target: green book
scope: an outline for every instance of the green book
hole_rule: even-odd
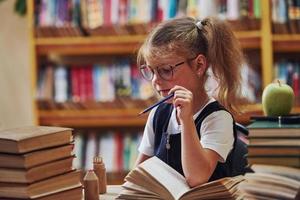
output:
[[[249,137],[269,137],[294,138],[300,138],[300,124],[281,124],[275,121],[254,121],[254,122],[247,126],[247,127],[249,131]]]
[[[300,132],[300,124],[284,124],[280,123],[277,121],[255,121],[246,127],[249,129],[299,129]]]

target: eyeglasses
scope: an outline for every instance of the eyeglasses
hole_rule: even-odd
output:
[[[164,80],[170,80],[173,78],[174,70],[177,67],[185,63],[187,61],[183,61],[174,65],[169,65],[158,67],[160,68],[153,69],[149,66],[145,64],[140,66],[140,71],[143,77],[144,78],[149,81],[150,81],[153,79],[154,75],[154,70],[156,70],[157,74]]]

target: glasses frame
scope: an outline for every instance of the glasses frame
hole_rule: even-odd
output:
[[[149,80],[147,81],[152,81],[153,77],[154,77],[155,71],[156,71],[158,75],[159,75],[161,79],[168,81],[172,79],[173,78],[174,70],[177,67],[182,65],[187,61],[182,61],[178,63],[173,65],[168,64],[167,66],[169,66],[171,71],[171,78],[167,79],[162,76],[160,71],[158,67],[154,69],[153,69],[148,65],[145,64],[140,66],[140,68],[139,68],[142,75],[144,79]],[[152,73],[150,78],[148,78],[142,73],[142,69],[146,68],[148,67],[151,71]]]
[[[193,60],[197,58],[198,56],[198,55],[193,58],[187,59],[184,61],[182,61],[176,64],[172,65],[168,64],[168,65],[171,69],[171,77],[172,78],[168,79],[163,78],[159,72],[159,70],[157,66],[155,69],[153,69],[148,65],[145,64],[141,65],[139,69],[140,69],[140,73],[141,73],[143,78],[148,81],[152,81],[153,78],[156,70],[157,74],[161,77],[160,78],[167,81],[172,80],[174,73],[174,69],[179,66],[180,66],[185,63]],[[150,78],[149,79],[142,73],[142,69],[146,68],[147,66],[150,69],[152,73]]]

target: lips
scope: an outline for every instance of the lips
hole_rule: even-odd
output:
[[[165,97],[166,96],[167,96],[170,90],[171,89],[166,89],[164,90],[158,90],[158,91],[160,95]]]

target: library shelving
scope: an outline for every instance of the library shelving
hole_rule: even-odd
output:
[[[29,0],[27,3],[28,18],[30,29],[30,37],[31,65],[33,103],[36,124],[43,125],[47,125],[64,126],[76,128],[93,128],[104,129],[116,127],[120,129],[135,128],[142,130],[146,120],[146,116],[137,117],[137,114],[143,109],[142,105],[126,107],[111,107],[101,106],[101,109],[86,108],[84,109],[66,109],[56,106],[45,109],[39,107],[36,97],[36,93],[38,89],[37,83],[39,79],[39,70],[41,62],[50,58],[73,57],[77,57],[82,58],[91,56],[105,58],[106,56],[114,59],[120,57],[134,57],[135,53],[145,37],[145,33],[140,34],[102,35],[93,35],[84,33],[79,35],[54,37],[55,36],[38,37],[35,16],[35,5],[37,1]],[[258,52],[259,68],[261,79],[260,93],[265,86],[273,81],[274,77],[274,57],[275,53],[286,52],[300,52],[300,34],[276,34],[272,32],[272,21],[271,16],[272,8],[271,1],[259,1],[261,9],[261,16],[259,22],[259,28],[252,30],[239,30],[234,32],[239,40],[242,48],[246,51],[254,51]],[[237,121],[243,124],[248,124],[251,115],[262,115],[262,108],[258,99],[258,102],[243,106],[244,110],[242,114],[235,116]],[[120,177],[124,177],[124,171],[109,175],[114,179],[113,183],[120,181]],[[295,107],[292,112],[300,112],[299,107]],[[42,31],[50,32],[54,30],[50,28]],[[152,101],[149,101],[147,105]]]

